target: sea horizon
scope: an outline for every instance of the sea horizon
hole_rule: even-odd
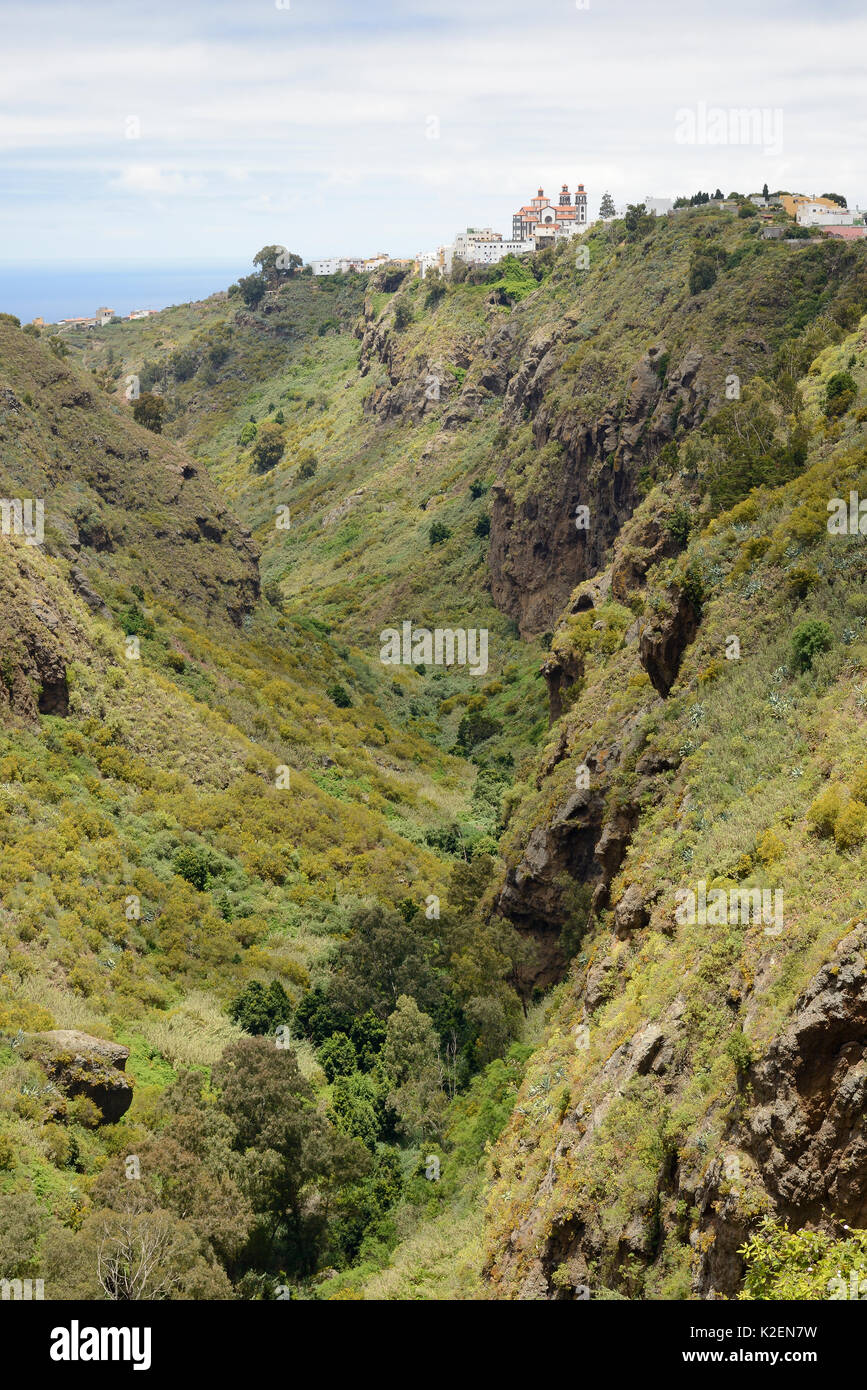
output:
[[[16,315],[23,324],[41,316],[47,323],[56,323],[66,318],[92,316],[98,307],[107,306],[122,318],[134,310],[149,309],[158,310],[203,299],[216,292],[224,290],[240,276],[253,273],[254,267],[239,257],[236,262],[154,264],[140,263],[133,266],[105,261],[62,265],[33,262],[0,263],[0,312]]]

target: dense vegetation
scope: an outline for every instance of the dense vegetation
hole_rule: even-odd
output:
[[[743,1106],[751,1068],[846,929],[863,915],[866,574],[861,537],[829,534],[827,500],[866,492],[867,266],[862,248],[815,240],[798,247],[762,240],[754,223],[699,201],[672,219],[628,218],[588,232],[589,269],[576,271],[574,246],[423,281],[395,270],[315,279],[271,246],[229,294],[57,342],[0,324],[0,404],[5,496],[46,495],[46,545],[0,540],[0,1215],[0,1276],[45,1278],[47,1297],[319,1298],[514,1297],[551,1232],[592,1231],[594,1287],[637,1297],[693,1297],[696,1253],[710,1238],[672,1174],[703,1176]],[[689,413],[677,402],[641,429],[634,504],[600,573],[631,575],[530,638],[492,602],[489,573],[494,484],[531,512],[569,469],[569,441],[608,411],[619,450],[637,361],[653,345],[661,402],[688,347],[703,351],[701,394]],[[539,973],[539,933],[495,910],[504,882],[575,789],[575,765],[608,749],[607,816],[635,807],[635,829],[606,901],[578,878],[555,885],[566,905],[557,940],[569,970],[555,986]],[[743,1297],[823,1297],[815,1268],[855,1267],[861,1233],[785,1230],[748,1167],[735,1195],[745,1227]],[[785,888],[789,931],[773,944],[741,926],[672,928],[671,893],[696,876],[726,886]],[[380,631],[402,624],[488,629],[491,670],[380,663]],[[128,1047],[132,1102],[120,1119],[102,1114],[70,1041],[60,1059],[46,1048],[45,1032],[71,1029]],[[699,624],[667,700],[651,685],[638,638],[667,620],[673,594],[685,596]],[[546,376],[509,417],[486,351],[499,332],[516,334],[516,355],[545,335]],[[680,1020],[667,1076],[640,1072],[614,1094],[606,1067],[626,1041],[674,1012]],[[540,666],[554,662],[576,674],[551,729]],[[225,501],[261,551],[262,595],[239,563],[246,543],[221,512]],[[564,1297],[588,1274],[567,1250],[547,1273]],[[640,931],[616,929],[617,906],[633,886],[648,909]],[[651,793],[636,769],[641,758],[663,772]],[[154,1252],[146,1277],[132,1274],[141,1248]]]

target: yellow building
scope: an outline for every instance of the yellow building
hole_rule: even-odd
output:
[[[815,203],[832,209],[839,209],[839,205],[833,200],[823,197],[802,195],[780,194],[780,201],[787,215],[796,221],[798,209],[803,203]]]

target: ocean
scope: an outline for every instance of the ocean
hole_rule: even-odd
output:
[[[107,306],[123,317],[135,309],[160,309],[205,298],[216,291],[225,289],[240,276],[253,273],[255,267],[240,260],[236,263],[136,266],[107,263],[103,265],[18,265],[0,264],[0,312],[15,314],[23,324],[40,315],[48,324],[76,316],[92,316],[98,307]]]

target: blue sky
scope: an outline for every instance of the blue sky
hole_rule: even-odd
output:
[[[280,242],[308,258],[331,254],[409,254],[437,246],[470,222],[509,231],[512,210],[542,184],[548,192],[583,180],[594,215],[604,188],[620,203],[704,188],[749,191],[763,183],[808,192],[842,191],[852,203],[867,204],[865,79],[867,19],[856,3],[805,4],[800,0],[689,0],[549,0],[543,5],[500,0],[410,0],[404,4],[332,0],[78,0],[75,5],[48,0],[4,1],[0,72],[0,261],[139,264],[246,260],[265,242]],[[764,108],[783,134],[769,144],[682,144],[676,140],[678,113],[702,104],[709,108]]]

